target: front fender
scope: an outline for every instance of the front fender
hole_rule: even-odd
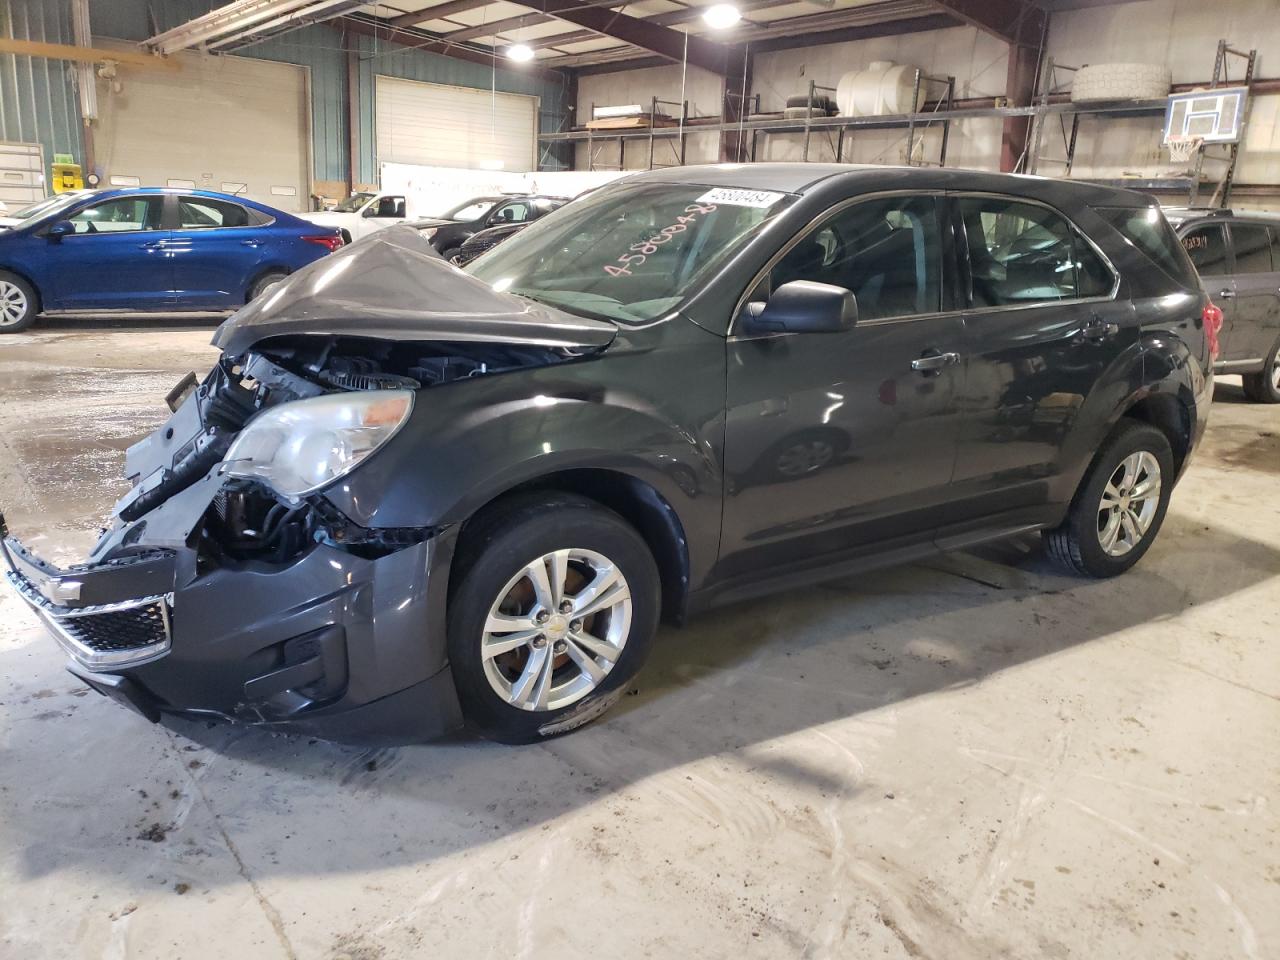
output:
[[[460,524],[486,503],[512,489],[557,473],[588,469],[635,478],[654,489],[676,513],[688,537],[691,568],[712,563],[718,547],[722,475],[724,341],[684,321],[672,321],[681,328],[674,342],[647,349],[610,350],[597,358],[464,380],[420,391],[409,423],[377,454],[325,495],[354,522],[365,527],[430,527]]]

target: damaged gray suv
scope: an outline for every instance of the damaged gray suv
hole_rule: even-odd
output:
[[[201,383],[190,376],[171,393],[168,423],[128,450],[124,469],[134,483],[85,563],[58,569],[7,537],[8,577],[69,654],[73,674],[153,720],[169,713],[292,729],[343,741],[406,742],[467,725],[489,737],[520,743],[565,732],[605,712],[640,669],[660,619],[677,622],[698,609],[1036,529],[1066,567],[1089,576],[1115,576],[1139,561],[1159,532],[1172,491],[1205,428],[1220,312],[1209,302],[1185,253],[1160,211],[1139,194],[1087,185],[959,171],[781,164],[673,169],[632,177],[545,217],[462,271],[442,261],[414,231],[393,227],[295,274],[219,327],[220,361]]]

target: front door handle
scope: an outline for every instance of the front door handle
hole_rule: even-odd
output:
[[[945,367],[959,362],[960,354],[953,352],[938,352],[934,350],[928,350],[920,357],[911,362],[911,369],[929,375],[936,375]]]
[[[244,245],[252,248],[256,248],[261,245],[261,241],[253,239],[245,239],[240,242]]]
[[[1084,326],[1081,332],[1086,339],[1097,341],[1108,339],[1118,334],[1120,328],[1118,323],[1095,319]]]
[[[1226,300],[1233,299],[1236,297],[1236,293],[1230,289],[1223,289],[1218,294],[1218,298]]]

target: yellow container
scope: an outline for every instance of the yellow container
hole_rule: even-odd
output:
[[[73,163],[53,163],[52,168],[52,189],[56,195],[67,191],[84,189],[84,182],[80,165]]]

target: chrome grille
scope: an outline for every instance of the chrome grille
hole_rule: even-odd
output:
[[[170,646],[172,595],[145,597],[115,603],[73,608],[56,605],[40,594],[30,582],[13,571],[8,571],[7,577],[20,595],[35,609],[60,643],[77,661],[92,669],[127,666],[149,661],[166,653]]]

